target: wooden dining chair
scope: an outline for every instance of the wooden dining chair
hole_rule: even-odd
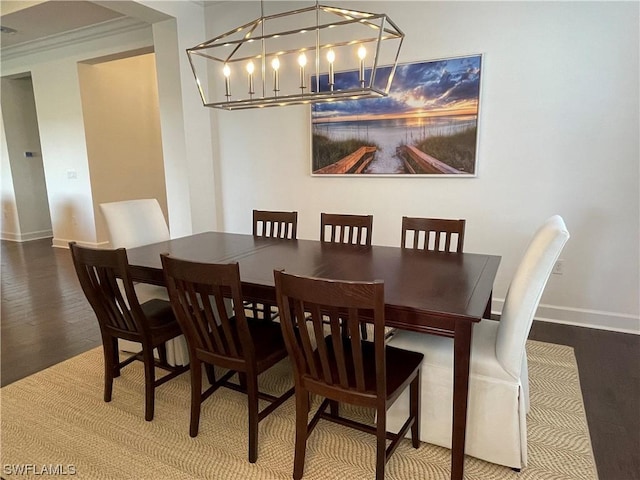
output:
[[[274,271],[277,298],[281,314],[281,323],[287,348],[292,361],[295,380],[296,414],[296,432],[293,479],[301,479],[305,463],[306,441],[321,418],[376,435],[376,480],[384,479],[386,462],[410,428],[414,448],[418,448],[420,416],[419,381],[423,354],[386,346],[384,335],[384,285],[382,281],[364,282],[351,282],[305,277]],[[386,431],[386,411],[409,385],[410,393],[409,414],[398,433],[394,434]],[[339,401],[375,409],[377,423],[373,426],[339,416]],[[374,337],[372,342],[362,340],[360,322],[372,322],[374,326]],[[309,423],[310,393],[325,398]],[[328,316],[330,334],[325,337],[325,320]],[[349,331],[349,337],[340,334],[343,323]],[[386,439],[392,441],[386,447]]]
[[[336,214],[321,213],[321,227],[320,238],[322,242],[371,246],[372,238],[372,231],[373,215],[358,215]]]
[[[447,219],[410,217],[402,216],[402,228],[401,247],[423,250],[451,252],[462,253],[464,244],[465,219],[455,220]]]
[[[171,257],[164,253],[161,257],[165,279],[174,311],[187,339],[191,369],[191,413],[189,434],[192,438],[198,435],[201,403],[222,386],[246,393],[248,400],[248,430],[249,434],[248,457],[250,463],[256,462],[258,455],[258,423],[293,394],[293,387],[278,397],[258,391],[258,376],[287,356],[287,352],[279,323],[245,318],[239,268],[238,264],[209,264],[192,262]],[[202,367],[204,363],[210,386],[202,393]],[[230,370],[217,381],[213,369],[213,365]],[[226,299],[231,299],[235,315],[228,315]],[[259,410],[258,399],[271,402],[264,409]],[[238,372],[240,384],[230,383],[230,378]]]
[[[267,238],[276,238],[293,240],[297,240],[297,223],[298,211],[275,211],[257,210],[253,209],[253,236]],[[273,320],[278,317],[277,307],[273,304],[268,304],[250,301],[245,301],[245,307],[250,314],[255,318],[264,318]]]
[[[372,238],[372,231],[373,215],[358,215],[321,213],[321,242],[330,243],[371,246]],[[364,323],[361,326],[362,335],[366,339],[368,335],[367,328],[371,331],[371,326]]]
[[[156,198],[147,198],[104,203],[100,203],[100,209],[103,215],[109,236],[111,248],[133,248],[141,246],[170,240],[170,233],[160,204]],[[188,356],[185,339],[181,336],[167,343],[167,350],[168,362],[173,365],[188,365]],[[168,294],[166,288],[162,286],[133,282],[140,303],[155,298],[169,301]],[[120,339],[118,348],[125,353],[136,352],[142,350],[139,344]]]
[[[99,323],[103,346],[105,371],[104,402],[110,402],[112,397],[113,379],[120,376],[120,370],[137,359],[143,361],[145,376],[145,420],[152,421],[154,414],[154,389],[187,370],[188,366],[171,366],[167,364],[165,342],[182,334],[169,302],[161,299],[153,299],[140,304],[130,276],[126,250],[122,248],[115,250],[84,248],[71,241],[69,245],[75,269],[83,291],[95,313]],[[118,338],[140,343],[142,350],[120,362],[118,350]],[[155,366],[170,372],[159,379],[155,379]],[[154,349],[158,350],[159,358],[157,362],[154,357]],[[117,284],[120,279],[122,287]]]
[[[401,248],[408,248],[417,250],[451,252],[459,253],[463,253],[466,220],[462,219],[455,220],[451,219],[445,219],[414,217],[409,217],[403,216],[402,223]],[[491,300],[489,300],[485,310],[485,318],[491,318]],[[395,330],[389,330],[389,336],[393,334]]]
[[[272,238],[297,239],[297,221],[298,213],[295,211],[266,211],[253,209],[253,235],[256,236]]]
[[[450,252],[462,253],[464,243],[465,219],[456,220],[432,218],[412,217],[402,216],[401,248],[405,248],[418,250]],[[391,338],[397,332],[397,328],[387,327],[387,339]],[[489,301],[487,308],[489,312],[491,306]]]

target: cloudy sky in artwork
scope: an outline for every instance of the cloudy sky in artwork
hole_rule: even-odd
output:
[[[398,65],[388,97],[313,104],[313,119],[319,119],[329,117],[349,117],[361,115],[383,117],[393,115],[413,114],[417,112],[439,112],[439,114],[452,113],[473,109],[477,110],[480,87],[481,55]],[[354,87],[358,81],[358,71],[336,72],[335,79],[336,89]],[[391,67],[379,67],[376,76],[376,87],[384,89]],[[320,77],[321,85],[327,82],[326,75]]]

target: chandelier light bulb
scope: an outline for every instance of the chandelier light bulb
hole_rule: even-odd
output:
[[[278,71],[280,67],[280,62],[278,57],[277,56],[272,60],[271,64],[274,72],[274,85],[273,92],[274,90],[274,95],[277,96],[279,91],[279,78]]]
[[[329,67],[328,80],[330,90],[333,91],[334,87],[334,69],[335,53],[333,49],[330,49],[327,53],[327,59],[329,63]]]
[[[225,78],[225,96],[228,102],[230,99],[230,75],[231,71],[229,65],[225,64],[223,68],[223,74]]]
[[[364,60],[366,56],[366,51],[365,46],[361,45],[358,50],[358,56],[360,60],[359,71],[359,79],[360,87],[363,88],[365,87],[365,71]]]
[[[249,61],[246,67],[248,74],[249,93],[250,97],[255,93],[254,91],[253,78],[254,66],[253,61]]]
[[[298,63],[300,66],[300,88],[303,95],[304,93],[304,89],[306,88],[305,83],[305,66],[307,62],[307,59],[305,53],[301,53],[298,58]]]
[[[366,54],[367,52],[365,47],[361,45],[359,48],[357,53],[360,60],[364,60],[366,58]]]

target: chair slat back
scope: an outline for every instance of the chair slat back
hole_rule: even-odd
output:
[[[256,236],[274,238],[293,239],[297,238],[297,211],[273,211],[253,210],[253,235]]]
[[[212,354],[221,366],[227,365],[231,369],[236,361],[251,361],[254,357],[254,350],[243,307],[239,268],[238,263],[226,264],[209,264],[189,261],[172,257],[167,254],[161,254],[165,279],[174,312],[184,334],[191,354]],[[233,309],[236,315],[230,314],[227,310],[225,299],[231,299],[234,306],[241,306]]]
[[[373,215],[357,215],[335,214],[321,213],[321,241],[323,242],[358,245],[371,246],[372,236],[372,229]]]
[[[402,217],[402,230],[401,247],[422,250],[450,252],[462,253],[464,242],[465,225],[466,221],[462,219],[457,220],[445,219],[408,217]]]
[[[276,294],[281,314],[281,324],[289,354],[293,361],[297,381],[309,380],[331,389],[340,389],[351,398],[355,395],[383,395],[386,388],[384,329],[384,285],[383,281],[363,282],[346,282],[292,275],[279,271],[275,271]],[[363,360],[363,348],[361,322],[374,323],[374,345],[376,360],[376,382],[378,391],[367,390],[366,377]],[[328,345],[324,339],[328,333],[332,336]]]
[[[140,321],[142,313],[128,270],[128,260],[125,248],[113,250],[88,248],[79,246],[72,241],[69,245],[77,275],[84,293],[95,313],[101,328],[111,329],[120,333],[141,334],[146,327],[144,322]],[[119,278],[123,283],[126,297],[123,296],[118,284]]]

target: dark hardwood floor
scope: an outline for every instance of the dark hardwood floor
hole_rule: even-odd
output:
[[[621,333],[542,322],[534,322],[529,338],[546,342],[573,346],[578,366],[581,387],[592,444],[600,480],[640,480],[640,336]]]
[[[0,324],[1,346],[1,384],[4,386],[101,344],[97,322],[79,286],[68,250],[52,248],[50,239],[22,243],[1,241],[1,320]],[[535,321],[530,339],[572,346],[575,351],[592,443],[600,480],[640,480],[640,336]]]
[[[21,243],[1,241],[1,336],[1,385],[5,385],[102,344],[97,321],[80,287],[71,259],[69,250],[51,247],[51,239],[45,239]]]

